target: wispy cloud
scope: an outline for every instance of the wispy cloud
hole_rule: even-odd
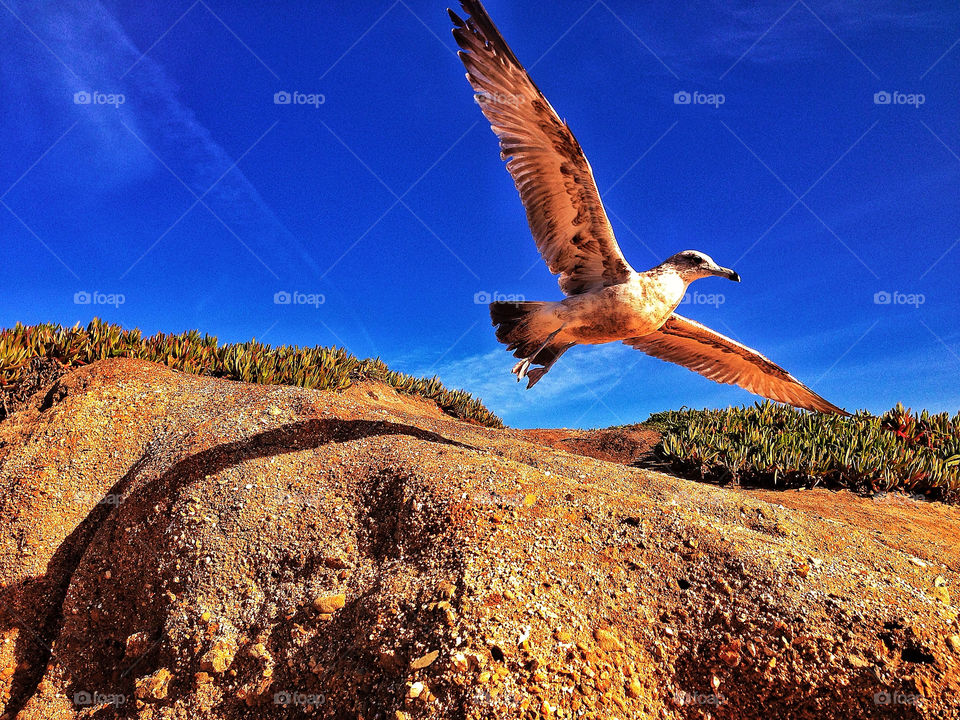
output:
[[[534,408],[540,414],[556,409],[559,413],[557,422],[573,423],[577,416],[570,408],[606,402],[605,393],[625,375],[635,360],[640,357],[636,351],[618,344],[572,348],[531,391],[526,390],[526,381],[518,384],[509,371],[517,360],[501,348],[485,353],[467,356],[438,365],[429,373],[423,367],[418,371],[423,374],[435,374],[448,386],[464,388],[481,399],[493,411],[501,415],[509,423],[522,418]],[[623,422],[632,422],[636,419],[628,418]]]
[[[314,263],[299,241],[285,228],[233,158],[182,100],[176,85],[158,62],[135,45],[114,15],[97,0],[82,0],[76,3],[55,5],[8,2],[10,11],[23,21],[21,26],[11,15],[5,34],[11,38],[19,31],[18,42],[10,47],[22,62],[4,63],[4,82],[16,85],[21,93],[29,96],[25,106],[37,113],[53,113],[80,117],[73,142],[83,153],[72,179],[84,192],[124,189],[154,173],[162,173],[190,203],[194,199],[181,184],[201,196],[222,176],[205,201],[226,224],[246,238],[256,238],[258,252],[275,252],[279,249],[294,250],[301,260],[315,270]],[[122,93],[126,100],[117,109],[74,106],[74,92]],[[235,138],[235,145],[247,147],[258,138]],[[271,124],[265,118],[263,132]]]

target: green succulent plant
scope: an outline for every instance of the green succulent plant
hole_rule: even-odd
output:
[[[138,329],[129,330],[95,319],[85,327],[66,328],[56,324],[18,325],[0,331],[0,394],[13,394],[24,379],[34,358],[50,358],[67,367],[75,367],[110,358],[135,358],[163,364],[182,372],[261,384],[292,385],[321,390],[343,390],[359,379],[377,379],[404,393],[426,397],[452,416],[494,428],[503,427],[501,419],[489,411],[479,400],[462,390],[447,390],[438,378],[420,378],[390,370],[379,358],[360,360],[341,347],[270,346],[254,341],[219,346],[217,338],[194,330],[175,335],[160,333],[145,339]]]
[[[783,486],[810,486],[823,485],[875,492],[899,489],[949,500],[960,498],[960,412],[952,418],[946,413],[932,415],[925,410],[917,416],[900,404],[880,417],[861,411],[851,418],[809,413],[765,401],[748,407],[719,410],[680,410],[654,414],[643,424],[663,432],[655,452],[683,475],[718,481],[730,480],[753,484]]]

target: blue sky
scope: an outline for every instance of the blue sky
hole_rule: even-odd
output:
[[[97,316],[149,333],[197,328],[229,342],[255,338],[275,344],[338,344],[407,372],[432,375],[475,393],[514,426],[603,426],[637,421],[660,409],[750,403],[753,396],[619,346],[575,348],[529,393],[512,380],[513,359],[496,343],[483,300],[488,294],[561,299],[555,280],[539,262],[518,197],[463,75],[443,2],[366,0],[351,3],[198,1],[35,3],[1,0],[0,127],[6,139],[0,181],[0,326],[51,321],[71,325]],[[741,285],[714,278],[696,282],[682,312],[763,352],[839,406],[883,411],[898,402],[939,411],[960,409],[959,271],[960,267],[960,43],[960,11],[953,2],[842,4],[817,0],[683,5],[612,0],[488,0],[487,9],[551,103],[570,124],[589,158],[624,253],[636,269],[646,269],[680,249],[698,248],[741,273]],[[296,103],[275,104],[277,92],[299,93]],[[298,293],[299,303],[277,304],[276,293]]]

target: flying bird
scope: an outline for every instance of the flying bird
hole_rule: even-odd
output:
[[[477,101],[500,142],[501,156],[517,187],[538,250],[567,298],[557,302],[491,302],[490,313],[497,337],[519,360],[511,372],[533,387],[569,348],[579,344],[598,344],[621,341],[649,355],[684,366],[716,382],[737,385],[753,393],[800,408],[848,415],[758,352],[675,312],[691,282],[713,275],[740,282],[740,276],[699,251],[683,250],[646,272],[636,272],[623,256],[603,207],[589,163],[575,137],[531,79],[478,0],[460,0],[466,19],[449,10],[462,61]]]

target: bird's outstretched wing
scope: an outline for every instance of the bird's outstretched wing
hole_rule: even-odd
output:
[[[508,46],[478,0],[462,0],[461,5],[468,14],[466,21],[449,11],[455,26],[453,33],[461,50],[459,55],[465,66],[478,103],[500,141],[501,154],[520,194],[537,247],[552,273],[560,273],[559,288],[569,296],[624,282],[632,271],[618,246],[598,193],[590,166],[573,134],[536,86]]]
[[[843,415],[849,414],[818,395],[781,368],[756,351],[732,340],[692,320],[673,314],[657,331],[644,336],[626,339],[625,343],[652,356],[681,365],[717,382],[737,385],[755,394],[800,408]]]

